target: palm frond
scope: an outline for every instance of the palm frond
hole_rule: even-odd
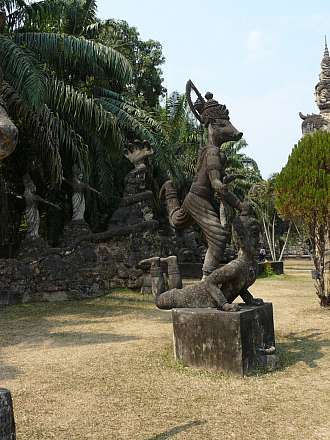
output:
[[[45,166],[48,171],[53,182],[60,182],[62,175],[62,164],[61,155],[63,151],[68,151],[74,163],[87,164],[87,148],[81,136],[79,136],[68,122],[62,119],[45,105],[40,108],[38,112],[31,110],[11,86],[4,81],[1,90],[1,94],[7,105],[9,113],[15,115],[22,125],[22,129],[28,131],[31,135],[32,141],[38,145],[41,157]]]
[[[0,9],[5,11],[7,16],[17,9],[19,8],[23,8],[27,6],[26,2],[23,0],[0,0]]]
[[[46,0],[38,1],[28,4],[21,0],[16,2],[16,9],[11,11],[7,16],[8,28],[12,31],[16,29],[25,29],[25,31],[29,29],[40,30],[46,30],[50,31],[55,29],[58,30],[63,19],[65,8],[65,0]]]
[[[88,130],[90,134],[94,134],[104,140],[107,144],[111,146],[112,153],[116,153],[120,147],[121,143],[121,136],[116,119],[111,113],[106,111],[95,99],[89,97],[85,94],[77,91],[72,87],[52,78],[49,82],[49,90],[48,101],[50,108],[57,112],[61,118],[67,121],[79,132],[82,130]]]
[[[19,46],[9,38],[3,35],[0,35],[0,61],[4,76],[15,88],[18,93],[34,108],[35,108],[43,104],[46,91],[46,76],[42,66],[40,64],[36,59],[33,53]]]
[[[81,24],[82,32],[89,26],[96,22],[97,3],[96,0],[86,0],[82,8],[84,13]]]
[[[154,119],[153,119],[149,113],[138,108],[133,103],[126,99],[122,95],[107,89],[99,89],[95,89],[95,95],[98,97],[97,100],[105,109],[115,115],[120,126],[126,130],[134,132],[136,136],[140,137],[142,139],[146,139],[153,143],[155,142],[154,134],[160,131],[161,128],[159,123]]]
[[[98,72],[101,67],[106,75],[121,84],[125,84],[131,79],[132,71],[130,64],[125,57],[115,50],[98,43],[83,38],[64,34],[48,33],[20,33],[16,35],[16,42],[20,44],[25,44],[40,55],[42,59],[52,65],[58,66],[59,60],[68,67],[88,66],[91,72],[95,71],[93,66],[95,66]]]

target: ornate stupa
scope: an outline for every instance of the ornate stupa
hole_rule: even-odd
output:
[[[319,77],[319,81],[315,88],[315,100],[320,111],[319,114],[314,114],[303,115],[302,113],[298,113],[303,121],[302,126],[302,130],[303,134],[310,133],[316,130],[326,130],[330,131],[330,58],[327,43],[326,36],[325,38],[325,45],[323,57],[321,63],[321,71]]]

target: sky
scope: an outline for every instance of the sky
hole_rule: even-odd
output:
[[[169,93],[176,91],[183,93],[188,79],[193,81],[201,93],[212,92],[215,98],[229,108],[231,121],[236,128],[243,132],[248,145],[245,152],[256,160],[265,179],[275,172],[279,172],[286,163],[293,146],[301,138],[301,121],[298,112],[307,113],[318,112],[313,92],[320,72],[320,64],[324,49],[324,35],[327,34],[330,43],[330,0],[202,0],[115,0],[98,0],[98,16],[103,19],[112,18],[125,20],[139,30],[141,38],[157,40],[161,43],[166,61],[162,67],[165,86]]]

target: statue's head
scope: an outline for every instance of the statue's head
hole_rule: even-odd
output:
[[[78,180],[81,181],[83,180],[84,175],[82,170],[81,167],[76,164],[74,164],[72,168],[72,170],[73,178]]]
[[[142,142],[138,140],[136,140],[132,143],[128,144],[128,148],[125,152],[125,157],[136,167],[143,164],[145,159],[150,156],[154,154],[154,152],[149,142],[145,140]]]
[[[239,141],[242,137],[243,133],[238,131],[232,124],[229,117],[229,112],[225,105],[219,103],[214,99],[212,93],[208,92],[205,96],[206,101],[204,103],[202,109],[197,101],[197,107],[201,109],[201,121],[208,130],[209,140],[213,145],[219,146],[225,142],[232,141]]]
[[[189,106],[195,116],[208,130],[210,144],[220,147],[224,143],[230,141],[237,141],[242,138],[243,133],[239,132],[231,123],[229,117],[229,112],[225,105],[221,104],[213,98],[213,93],[207,92],[204,99],[191,80],[188,80],[186,87],[186,95]],[[194,91],[199,98],[193,104],[191,97],[191,92]]]
[[[25,188],[25,192],[33,193],[36,192],[36,187],[29,173],[26,173],[23,177],[23,183]]]
[[[240,249],[251,257],[255,257],[259,245],[260,231],[260,226],[258,222],[254,211],[250,203],[244,201],[241,205],[241,210],[240,215],[236,217],[233,221],[233,227],[239,242]]]

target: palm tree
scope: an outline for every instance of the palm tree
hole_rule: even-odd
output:
[[[140,110],[118,93],[130,84],[132,69],[126,58],[114,49],[85,38],[96,20],[96,0],[46,0],[32,3],[21,0],[0,0],[0,68],[3,72],[0,94],[13,121],[17,124],[20,134],[19,143],[15,152],[5,163],[7,167],[13,164],[18,165],[18,174],[22,175],[30,168],[37,169],[43,185],[61,185],[63,175],[70,176],[73,164],[77,164],[88,174],[91,184],[102,192],[107,203],[112,200],[116,189],[114,178],[115,161],[121,157],[121,150],[127,136],[141,136],[152,139],[152,130],[157,130],[157,124],[144,112]],[[110,90],[115,84],[117,93]]]
[[[173,180],[179,192],[182,196],[187,193],[191,185],[198,159],[198,152],[200,145],[200,130],[196,124],[188,106],[185,96],[175,92],[166,97],[164,106],[160,107],[158,118],[161,129],[161,133],[158,139],[154,161],[156,166],[157,172],[163,180],[169,178]]]

